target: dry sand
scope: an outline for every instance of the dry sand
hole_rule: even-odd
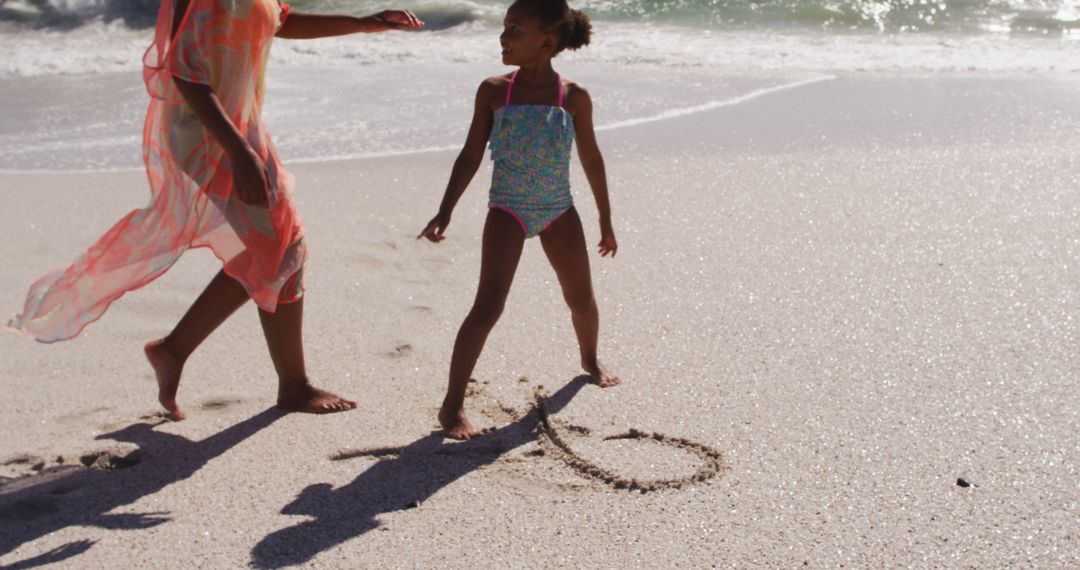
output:
[[[21,569],[55,561],[71,567],[628,567],[1075,567],[1080,564],[1080,418],[1080,305],[1079,80],[1050,77],[861,77],[822,82],[693,115],[599,133],[611,181],[620,251],[616,260],[593,258],[602,322],[601,353],[625,384],[603,391],[580,378],[570,320],[537,241],[529,243],[504,315],[479,362],[468,407],[475,422],[502,426],[493,437],[466,443],[444,442],[434,430],[454,334],[474,294],[488,170],[482,168],[440,246],[412,239],[434,212],[455,153],[297,165],[298,199],[310,240],[305,333],[310,370],[319,383],[360,399],[360,410],[322,418],[273,412],[274,379],[253,306],[226,323],[190,360],[179,395],[191,419],[165,424],[155,415],[154,382],[139,347],[168,331],[217,269],[208,252],[191,252],[161,280],[124,298],[76,341],[48,346],[0,334],[0,462],[9,480],[0,487],[0,563]],[[112,222],[147,199],[142,173],[0,175],[0,225],[8,231],[0,249],[0,306],[15,311],[32,279],[72,258]],[[576,166],[575,191],[590,243],[596,242],[595,208]],[[534,397],[540,391],[553,432],[539,429]],[[610,484],[605,479],[664,487],[644,494]],[[634,428],[660,437],[607,439]]]

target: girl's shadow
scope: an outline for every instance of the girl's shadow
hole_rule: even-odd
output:
[[[148,528],[170,521],[168,512],[112,513],[116,509],[132,504],[192,475],[205,465],[284,415],[282,411],[271,408],[200,441],[192,441],[180,436],[154,430],[159,424],[140,422],[111,433],[98,436],[97,440],[110,440],[135,444],[139,449],[125,460],[119,460],[122,469],[111,471],[70,466],[51,468],[35,476],[0,487],[0,557],[26,543],[68,527],[88,526],[114,530],[128,530]],[[70,559],[89,550],[93,541],[75,541],[39,556],[15,563],[13,567],[26,568]]]
[[[504,453],[536,440],[535,430],[540,422],[539,412],[534,408],[523,418],[481,438],[459,443],[443,444],[442,432],[434,432],[407,445],[394,458],[380,460],[347,485],[336,489],[326,483],[312,485],[303,490],[296,499],[281,510],[283,514],[308,516],[314,519],[276,531],[262,539],[252,551],[252,565],[259,568],[278,568],[305,563],[321,552],[378,527],[378,514],[416,507],[452,482],[477,469],[494,462]],[[592,382],[591,377],[582,375],[574,379],[544,401],[547,413],[556,413],[568,404],[583,386]]]

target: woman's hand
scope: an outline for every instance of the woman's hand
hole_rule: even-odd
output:
[[[614,232],[610,224],[611,223],[601,223],[601,238],[598,246],[599,252],[602,257],[606,257],[609,253],[613,257],[616,255],[618,247]]]
[[[269,198],[272,191],[269,178],[264,161],[253,150],[249,150],[236,157],[232,157],[234,190],[239,200],[244,203],[264,208],[269,208]]]
[[[432,218],[424,229],[417,237],[417,239],[426,238],[430,241],[437,243],[445,239],[443,234],[450,222],[451,216],[449,212],[440,211],[436,216]]]
[[[382,26],[382,30],[375,30],[375,31],[398,30],[416,30],[422,28],[424,23],[417,18],[410,10],[386,10],[373,15],[368,18],[378,26]]]

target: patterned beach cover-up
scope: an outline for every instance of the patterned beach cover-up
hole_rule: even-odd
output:
[[[306,256],[302,227],[292,201],[293,177],[283,167],[260,118],[264,93],[264,72],[273,36],[289,13],[289,7],[278,0],[191,0],[173,36],[175,0],[163,0],[157,21],[154,41],[144,56],[144,80],[151,99],[144,126],[143,156],[152,194],[149,206],[128,213],[70,266],[47,274],[32,285],[22,313],[8,323],[10,327],[45,343],[71,338],[100,317],[114,300],[162,275],[188,248],[209,247],[223,263],[225,272],[240,282],[260,308],[273,312],[279,303],[295,302],[302,294],[301,275]],[[273,189],[269,209],[243,204],[233,193],[233,172],[228,156],[184,102],[172,78],[211,86],[228,116],[265,163]]]

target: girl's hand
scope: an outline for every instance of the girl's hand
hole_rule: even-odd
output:
[[[249,151],[236,157],[232,157],[234,190],[239,200],[244,203],[264,208],[269,208],[269,197],[272,190],[264,161],[253,151]]]
[[[450,222],[450,212],[441,212],[432,218],[422,232],[417,237],[417,239],[426,238],[430,241],[437,243],[445,239],[443,234]]]
[[[383,26],[384,30],[416,30],[423,27],[424,23],[417,18],[410,10],[387,10],[378,13],[370,17],[376,24]]]
[[[609,253],[613,257],[616,255],[618,247],[616,239],[613,230],[610,226],[601,226],[601,238],[598,246],[600,255],[605,258]]]

